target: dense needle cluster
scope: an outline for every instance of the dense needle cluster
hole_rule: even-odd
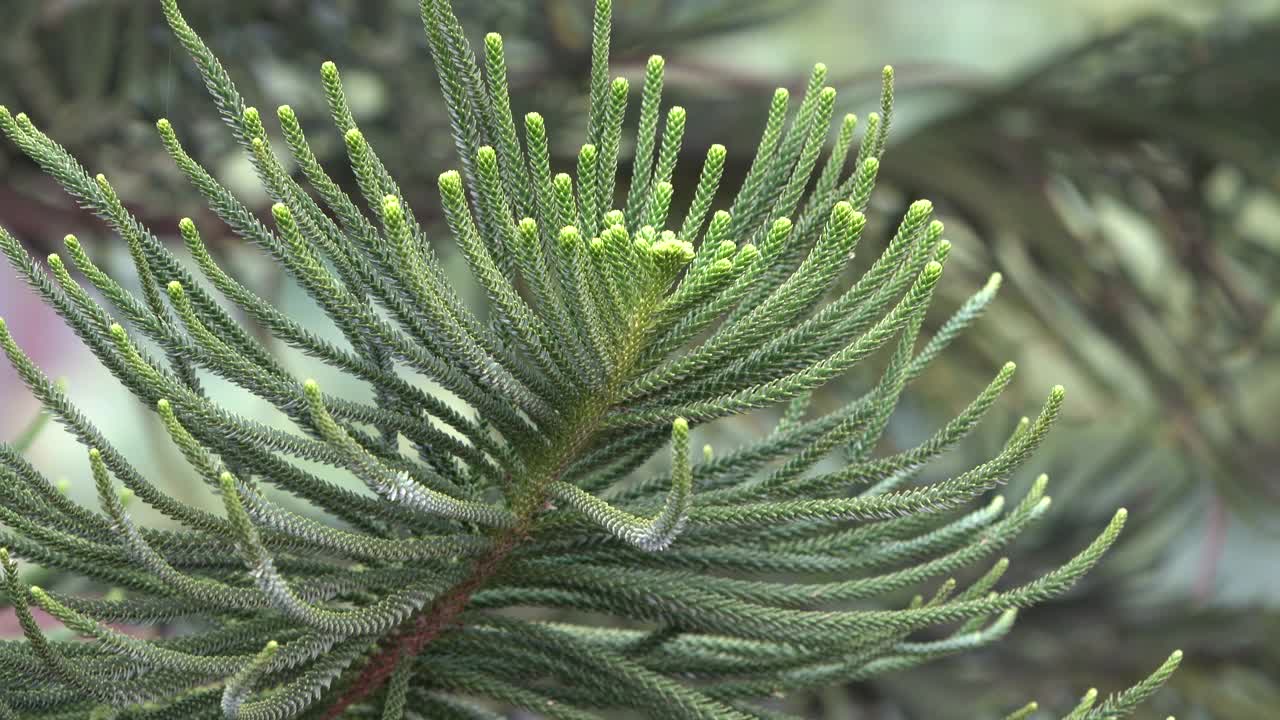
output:
[[[488,301],[478,312],[459,298],[427,234],[349,110],[337,67],[324,64],[322,84],[359,188],[354,198],[319,165],[294,112],[280,106],[276,139],[170,0],[164,13],[276,204],[265,224],[187,154],[169,122],[156,124],[165,149],[227,227],[277,261],[327,315],[344,339],[334,343],[275,308],[218,266],[190,219],[177,227],[190,257],[180,257],[130,214],[104,175],[93,177],[26,116],[0,108],[2,132],[126,242],[138,274],[140,295],[104,273],[74,237],[42,268],[2,229],[2,252],[124,386],[156,412],[171,439],[225,510],[214,514],[184,503],[142,475],[29,359],[0,322],[2,350],[47,411],[84,445],[100,509],[72,503],[12,446],[0,446],[0,541],[6,591],[27,639],[0,643],[0,718],[495,718],[494,707],[516,706],[553,718],[611,717],[625,708],[672,719],[777,717],[776,696],[892,672],[990,643],[1010,631],[1016,610],[1067,591],[1116,540],[1126,517],[1122,509],[1094,542],[1061,567],[1027,584],[1001,588],[1002,549],[1049,508],[1043,476],[1025,497],[970,506],[1027,461],[1059,414],[1064,391],[1054,387],[1038,416],[1018,424],[997,456],[951,479],[920,484],[920,468],[965,437],[1013,379],[1006,364],[963,412],[918,447],[882,456],[873,451],[904,388],[992,301],[1001,280],[995,275],[926,340],[917,336],[951,248],[927,200],[912,204],[883,252],[850,287],[840,281],[858,246],[892,115],[892,72],[886,67],[881,111],[868,116],[858,143],[852,114],[840,121],[833,151],[825,154],[836,98],[817,65],[798,104],[777,90],[749,174],[735,194],[720,189],[727,149],[711,147],[687,208],[672,207],[686,117],[679,106],[662,111],[663,59],[651,58],[642,83],[631,177],[618,178],[631,86],[608,76],[610,0],[596,0],[588,134],[572,174],[553,172],[548,131],[537,113],[512,119],[501,37],[487,35],[479,64],[446,0],[422,0],[422,15],[462,166],[438,177],[447,228]],[[368,385],[368,398],[343,398],[289,372],[242,316],[285,344]],[[689,451],[696,426],[770,406],[784,409],[774,430],[729,449]],[[883,349],[884,374],[860,399],[822,415],[810,410],[810,393]],[[122,591],[104,599],[23,586],[16,558],[80,574]],[[264,425],[217,405],[201,385],[215,375],[277,406],[294,430]],[[1068,718],[1120,718],[1151,694],[1178,664],[1177,653],[1146,682],[1101,702],[1092,690]],[[190,633],[144,641],[112,625],[181,621]],[[125,507],[130,494],[175,521],[173,530],[138,526]],[[34,619],[37,606],[92,642],[48,640]],[[280,505],[268,485],[315,507],[304,515]],[[564,609],[559,622],[537,621],[510,608]],[[335,484],[317,465],[353,475],[368,491]],[[669,447],[669,470],[654,473],[649,459]],[[894,598],[920,586],[933,588],[904,606]]]

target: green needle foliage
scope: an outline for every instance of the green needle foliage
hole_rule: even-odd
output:
[[[1125,510],[1069,562],[1026,584],[998,588],[1009,562],[997,554],[1050,507],[1043,476],[1026,497],[969,507],[1026,462],[1057,418],[1065,393],[1054,387],[1038,415],[1018,425],[995,457],[949,480],[918,482],[923,466],[968,435],[1014,377],[1008,363],[961,414],[918,447],[877,458],[873,451],[903,390],[993,299],[1001,279],[995,275],[927,341],[917,336],[951,248],[927,201],[913,203],[885,251],[847,291],[834,288],[857,249],[892,115],[892,70],[885,69],[882,108],[870,117],[854,154],[855,118],[839,120],[836,149],[819,168],[836,101],[819,64],[797,106],[779,89],[748,176],[731,200],[719,187],[727,149],[713,145],[680,221],[672,184],[687,116],[679,107],[661,113],[663,61],[653,58],[642,84],[633,176],[618,179],[630,85],[609,77],[610,0],[596,0],[588,134],[573,175],[553,173],[541,117],[511,118],[501,37],[488,35],[478,60],[446,0],[422,0],[422,14],[462,167],[438,176],[444,219],[487,303],[480,313],[459,298],[429,237],[348,108],[338,68],[325,63],[321,81],[359,187],[353,198],[318,164],[294,112],[281,106],[276,141],[171,0],[162,2],[168,22],[203,74],[218,109],[276,203],[264,224],[187,154],[169,122],[157,123],[163,146],[221,220],[284,267],[343,335],[334,343],[281,312],[218,266],[189,219],[178,228],[193,262],[182,260],[127,211],[105,176],[93,177],[27,117],[0,109],[3,134],[125,239],[142,289],[139,295],[105,274],[74,237],[42,269],[7,231],[0,244],[17,272],[59,312],[112,374],[155,412],[192,469],[223,502],[216,514],[185,504],[145,478],[32,362],[0,322],[2,350],[47,411],[84,444],[101,512],[72,504],[13,447],[3,446],[0,544],[6,592],[27,638],[0,644],[0,718],[491,718],[494,702],[557,718],[607,717],[625,709],[670,718],[777,717],[776,697],[903,669],[992,643],[1010,631],[1017,610],[1064,593],[1117,541]],[[369,399],[343,399],[288,371],[232,313],[248,315],[282,343],[369,385]],[[696,426],[774,405],[786,408],[775,430],[726,451],[689,451]],[[823,415],[809,411],[811,393],[881,351],[888,356],[882,378],[859,399]],[[76,596],[20,583],[15,557],[81,574],[125,591],[107,600]],[[268,427],[217,405],[202,385],[215,375],[275,405],[297,430]],[[1068,718],[1121,718],[1152,693],[1178,665],[1177,653],[1148,680],[1099,704],[1092,690]],[[168,623],[185,618],[192,632],[146,641],[113,628],[114,623]],[[32,615],[37,606],[92,642],[48,640]],[[126,508],[132,496],[171,519],[178,529],[140,527]],[[273,501],[270,485],[314,506],[303,516]],[[570,611],[563,622],[528,620],[530,607]],[[359,479],[367,493],[332,482],[323,466]],[[648,460],[669,446],[669,469],[652,473]],[[611,627],[583,619],[585,611],[617,619]],[[935,589],[907,602],[901,592],[932,585]]]

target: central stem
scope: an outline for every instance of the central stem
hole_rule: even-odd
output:
[[[559,478],[593,437],[603,418],[616,402],[638,356],[641,347],[652,327],[643,318],[648,314],[640,310],[633,316],[620,343],[622,349],[615,365],[615,372],[607,378],[599,393],[586,395],[575,410],[569,413],[566,432],[555,439],[539,457],[530,463],[527,479],[515,492],[510,507],[518,519],[516,526],[498,531],[492,548],[477,561],[468,576],[449,589],[429,606],[408,620],[388,638],[386,646],[373,656],[352,685],[337,699],[324,716],[324,720],[336,720],[350,706],[378,690],[390,677],[400,663],[412,661],[425,647],[453,625],[456,619],[465,609],[474,593],[496,575],[511,552],[526,540],[534,520],[545,503],[547,486]]]

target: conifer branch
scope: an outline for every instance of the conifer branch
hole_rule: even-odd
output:
[[[222,499],[218,514],[181,501],[147,478],[34,363],[0,319],[0,347],[27,387],[86,450],[99,509],[81,508],[21,455],[32,432],[0,451],[0,566],[25,640],[0,643],[0,718],[173,717],[282,720],[315,717],[497,717],[467,696],[561,718],[609,717],[627,711],[669,718],[781,717],[761,700],[881,675],[994,643],[1011,631],[1020,610],[1065,594],[1116,542],[1128,514],[1121,510],[1091,544],[1063,565],[1021,585],[1001,586],[1008,559],[994,558],[1051,508],[1044,475],[1016,502],[987,495],[1027,464],[1060,414],[1065,391],[1055,386],[1035,420],[1024,418],[989,461],[939,480],[926,467],[973,432],[1014,379],[1013,363],[1003,366],[967,407],[914,448],[876,454],[892,414],[913,381],[993,302],[1002,278],[996,273],[927,338],[924,320],[952,248],[928,200],[912,203],[883,250],[847,285],[894,117],[893,70],[885,67],[878,111],[834,120],[836,97],[823,64],[814,66],[798,104],[777,90],[741,187],[725,192],[726,148],[712,144],[691,188],[675,190],[689,113],[662,103],[665,62],[655,55],[646,64],[634,137],[626,127],[631,84],[610,76],[611,1],[594,0],[587,131],[572,167],[557,167],[543,116],[513,117],[504,39],[488,34],[477,57],[447,0],[419,2],[457,152],[457,168],[438,175],[445,228],[424,227],[390,172],[405,154],[379,154],[359,127],[336,64],[322,64],[319,83],[357,187],[350,196],[321,163],[291,106],[276,109],[282,146],[172,0],[160,0],[169,27],[195,63],[219,113],[274,205],[266,224],[186,151],[169,121],[156,122],[160,144],[218,217],[295,280],[338,332],[334,339],[278,309],[218,264],[189,218],[174,227],[204,282],[132,213],[104,175],[92,176],[28,116],[0,107],[0,132],[118,235],[137,280],[107,274],[76,237],[42,264],[1,228],[0,248],[18,276],[51,305],[113,377],[157,417],[200,485]],[[1103,701],[1090,690],[1067,718],[1123,718],[1168,680],[1182,657],[1177,652],[1146,680]],[[775,407],[781,418],[767,434],[689,456],[700,425]],[[118,587],[122,597],[93,598],[24,584],[15,556]],[[364,399],[326,393],[272,353],[276,341],[362,386]],[[884,347],[888,361],[861,395],[831,410],[814,397]],[[266,424],[230,411],[204,389],[214,375],[276,408],[287,425]],[[456,243],[485,307],[465,304],[436,252],[446,238]],[[184,621],[182,636],[141,639],[112,624]],[[55,640],[36,623],[34,605],[91,642]],[[157,530],[133,519],[133,502],[152,506],[176,526]],[[558,622],[516,619],[519,606],[573,611]],[[599,627],[580,613],[602,613],[649,629]],[[669,469],[646,470],[670,436]],[[236,312],[260,323],[271,343],[244,330]],[[908,587],[920,593],[904,606],[889,603]]]

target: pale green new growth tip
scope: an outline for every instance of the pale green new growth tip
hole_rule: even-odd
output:
[[[296,112],[281,104],[271,131],[171,0],[160,0],[165,16],[272,201],[265,222],[189,155],[170,122],[156,121],[160,144],[223,224],[278,265],[328,318],[324,329],[304,325],[225,270],[188,217],[175,228],[189,256],[181,257],[130,213],[105,176],[91,176],[28,117],[0,107],[0,132],[118,234],[137,274],[131,283],[112,279],[74,236],[41,266],[2,228],[0,250],[115,378],[161,421],[124,430],[166,434],[188,466],[201,502],[150,479],[71,400],[94,388],[66,388],[43,375],[0,318],[0,348],[47,413],[86,447],[98,508],[84,508],[21,456],[29,440],[0,446],[0,566],[24,640],[0,643],[0,718],[323,718],[493,718],[495,706],[553,717],[784,718],[784,696],[895,672],[993,643],[1015,629],[1017,611],[1066,593],[1117,540],[1128,514],[1121,509],[1096,539],[1063,565],[1021,585],[1005,581],[1005,548],[1051,509],[1044,475],[1020,499],[991,494],[1028,463],[1063,409],[1060,385],[988,461],[945,478],[930,463],[968,437],[1014,379],[1008,362],[961,412],[914,448],[879,450],[891,415],[907,388],[994,299],[1002,280],[997,272],[939,325],[924,322],[952,249],[929,201],[913,202],[875,258],[859,249],[894,110],[893,69],[885,68],[878,112],[837,119],[826,65],[815,65],[797,102],[782,88],[766,104],[757,147],[685,149],[686,110],[663,106],[665,61],[651,56],[639,87],[610,73],[611,0],[595,0],[585,138],[554,137],[540,113],[513,118],[503,38],[487,34],[477,56],[447,0],[419,1],[457,151],[456,167],[437,176],[442,222],[424,224],[391,173],[421,155],[412,148],[374,148],[353,114],[336,64],[322,64],[319,84],[354,179],[351,194],[320,162]],[[1065,718],[1117,718],[1129,714],[1167,680],[1182,658],[1177,652],[1146,681],[1102,700],[1091,690]],[[276,408],[281,422],[265,424],[223,405],[205,388],[213,377]],[[732,445],[689,452],[703,425],[748,414]],[[452,240],[483,306],[467,304],[437,253]],[[881,372],[852,399],[818,393],[870,359]],[[25,586],[17,558],[58,570],[42,588]],[[90,642],[45,635],[33,605]],[[298,355],[344,382],[322,385],[298,373]],[[119,631],[118,625],[164,624],[156,639]],[[140,505],[167,518],[163,529],[134,521]],[[76,574],[113,591],[83,594]],[[575,158],[552,157],[556,147],[580,147]],[[1008,716],[1030,718],[1035,702]]]

